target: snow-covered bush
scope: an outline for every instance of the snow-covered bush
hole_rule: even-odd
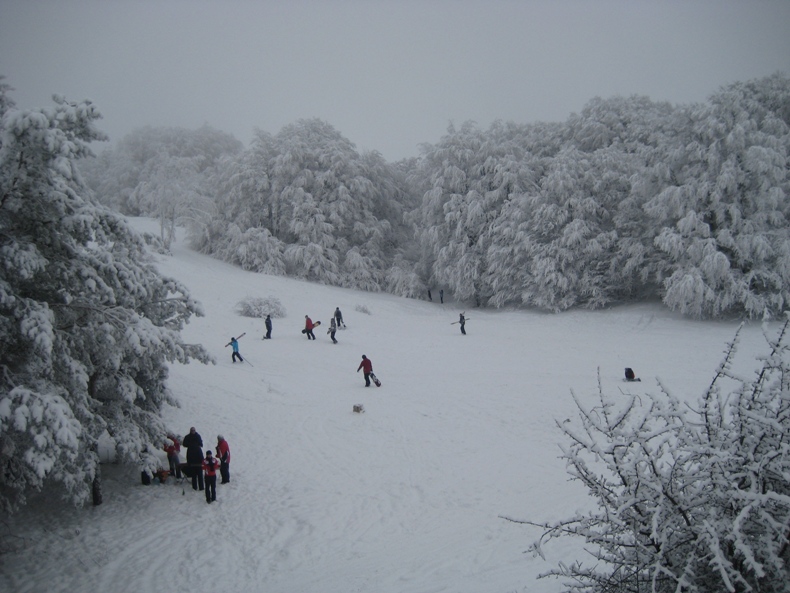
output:
[[[790,581],[790,356],[787,321],[775,340],[766,335],[770,350],[752,381],[736,376],[731,369],[738,339],[736,334],[702,399],[690,407],[661,387],[661,394],[613,398],[604,394],[599,382],[599,405],[589,410],[574,396],[581,421],[557,423],[567,440],[562,450],[572,477],[584,483],[599,509],[556,522],[530,523],[546,530],[530,549],[541,556],[545,542],[567,534],[583,538],[594,558],[592,565],[563,563],[545,575],[564,578],[568,592],[758,591],[766,593],[785,592]]]
[[[286,315],[286,310],[279,299],[270,295],[266,297],[247,297],[237,303],[235,309],[238,314],[245,317],[258,318],[262,318],[269,314],[274,318],[284,318]]]
[[[371,313],[367,306],[358,304],[355,307],[355,311],[368,315],[371,315]]]

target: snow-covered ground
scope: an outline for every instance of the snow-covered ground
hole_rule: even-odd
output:
[[[738,323],[689,321],[656,304],[554,314],[525,311],[481,311],[462,304],[409,300],[245,272],[188,250],[182,241],[173,246],[173,257],[157,256],[161,273],[182,280],[204,307],[205,317],[194,319],[184,332],[186,341],[203,343],[217,358],[217,366],[194,364],[173,367],[170,383],[182,406],[165,410],[170,428],[183,436],[193,424],[212,451],[221,432],[232,449],[231,484],[218,486],[217,504],[207,505],[203,494],[170,480],[162,485],[141,486],[138,470],[105,466],[103,506],[78,509],[39,499],[20,514],[5,519],[12,551],[0,555],[0,590],[9,592],[106,592],[211,591],[299,593],[556,592],[560,582],[535,578],[561,561],[588,560],[577,541],[556,542],[547,546],[547,561],[523,553],[540,532],[536,529],[504,520],[502,516],[540,521],[564,517],[592,504],[579,484],[569,481],[559,454],[560,433],[554,424],[575,414],[570,391],[592,403],[597,391],[598,373],[608,393],[657,391],[657,377],[676,396],[693,401],[707,386]],[[273,340],[263,340],[263,320],[238,317],[234,305],[246,296],[278,297],[288,316],[274,320]],[[751,377],[755,356],[766,352],[760,323],[744,327],[736,368]],[[324,328],[338,305],[348,325],[333,346]],[[384,386],[365,388],[362,373],[354,373],[366,353]],[[314,343],[300,333],[306,313],[325,324]],[[239,349],[250,364],[231,363],[230,338],[246,332]],[[624,366],[633,367],[643,382],[626,384],[622,379]],[[466,337],[452,323],[464,309],[468,318]],[[136,219],[135,226],[156,232],[156,222]],[[351,411],[355,403],[365,406],[362,415]]]

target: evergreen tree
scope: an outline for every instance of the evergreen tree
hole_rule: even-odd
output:
[[[160,415],[162,404],[173,401],[166,385],[168,362],[211,361],[201,346],[184,344],[179,329],[201,309],[181,284],[161,276],[146,260],[144,243],[117,215],[81,197],[85,191],[74,163],[90,154],[88,143],[105,138],[94,125],[100,115],[90,102],[72,103],[55,96],[53,108],[27,111],[15,110],[2,89],[0,135],[0,337],[3,353],[0,378],[0,506],[7,511],[25,502],[27,493],[51,486],[76,503],[87,500],[98,483],[97,440],[106,433],[115,441],[118,460],[135,463],[149,443],[160,443],[165,431]]]

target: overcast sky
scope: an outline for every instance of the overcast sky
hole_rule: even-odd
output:
[[[101,124],[113,141],[144,125],[196,128],[206,123],[249,143],[256,128],[273,133],[301,118],[319,117],[332,125],[362,150],[377,150],[390,161],[419,154],[419,144],[438,142],[450,122],[476,121],[483,128],[498,119],[520,122],[562,121],[595,96],[640,95],[676,103],[703,101],[721,86],[781,72],[790,75],[790,0],[310,0],[211,1],[207,0],[0,0],[0,72],[11,86],[18,108],[49,106],[52,93],[64,94],[69,100],[92,99],[105,117]]]

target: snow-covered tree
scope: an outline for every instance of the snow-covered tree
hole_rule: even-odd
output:
[[[661,231],[655,242],[667,259],[664,301],[668,306],[697,317],[710,317],[733,312],[750,316],[781,313],[790,300],[790,231],[788,227],[790,180],[790,128],[776,111],[777,76],[762,82],[731,85],[713,96],[708,104],[688,107],[677,123],[677,134],[683,143],[668,155],[668,183],[645,207]],[[790,79],[784,79],[784,103],[790,102]]]
[[[146,185],[156,194],[164,192],[162,182],[167,179],[168,172],[172,172],[173,183],[189,190],[181,199],[182,204],[194,188],[200,188],[196,195],[203,196],[204,179],[225,156],[239,154],[243,145],[231,135],[205,125],[195,130],[169,127],[145,127],[134,131],[120,140],[115,148],[105,150],[97,157],[83,160],[78,166],[97,200],[125,214],[136,216],[159,216],[159,199],[141,186]]]
[[[0,130],[0,342],[2,351],[0,386],[0,507],[7,511],[25,502],[28,492],[52,488],[78,504],[89,497],[98,474],[97,439],[108,434],[115,441],[117,460],[135,462],[149,443],[159,443],[166,432],[159,414],[163,403],[173,401],[166,385],[169,361],[211,360],[201,346],[183,343],[179,329],[201,309],[180,283],[161,276],[147,260],[143,241],[115,214],[86,200],[75,162],[89,155],[88,143],[105,137],[94,125],[100,115],[90,102],[72,103],[56,96],[52,108],[26,111],[15,110],[3,96]]]
[[[325,283],[379,291],[384,283],[384,271],[396,252],[396,232],[406,235],[400,203],[405,199],[403,176],[376,153],[359,154],[351,143],[327,123],[314,119],[299,121],[283,128],[276,136],[259,131],[249,149],[237,157],[225,160],[215,177],[216,214],[198,234],[201,250],[221,256],[234,252],[226,247],[227,229],[237,227],[242,234],[251,229],[265,229],[269,235],[283,244],[282,253],[288,274]]]
[[[571,535],[585,540],[594,563],[565,562],[545,575],[562,577],[569,592],[642,591],[654,593],[676,591],[706,593],[710,591],[779,593],[786,591],[790,577],[790,347],[787,342],[790,322],[785,323],[777,338],[766,333],[768,352],[751,381],[733,373],[732,366],[738,343],[736,334],[702,399],[690,406],[672,395],[662,384],[660,395],[607,396],[599,384],[598,405],[588,409],[574,396],[579,412],[579,422],[557,422],[567,442],[562,447],[572,478],[583,483],[598,509],[555,522],[541,523],[525,522],[545,529],[543,536],[530,549],[540,555],[545,544],[553,538]]]

